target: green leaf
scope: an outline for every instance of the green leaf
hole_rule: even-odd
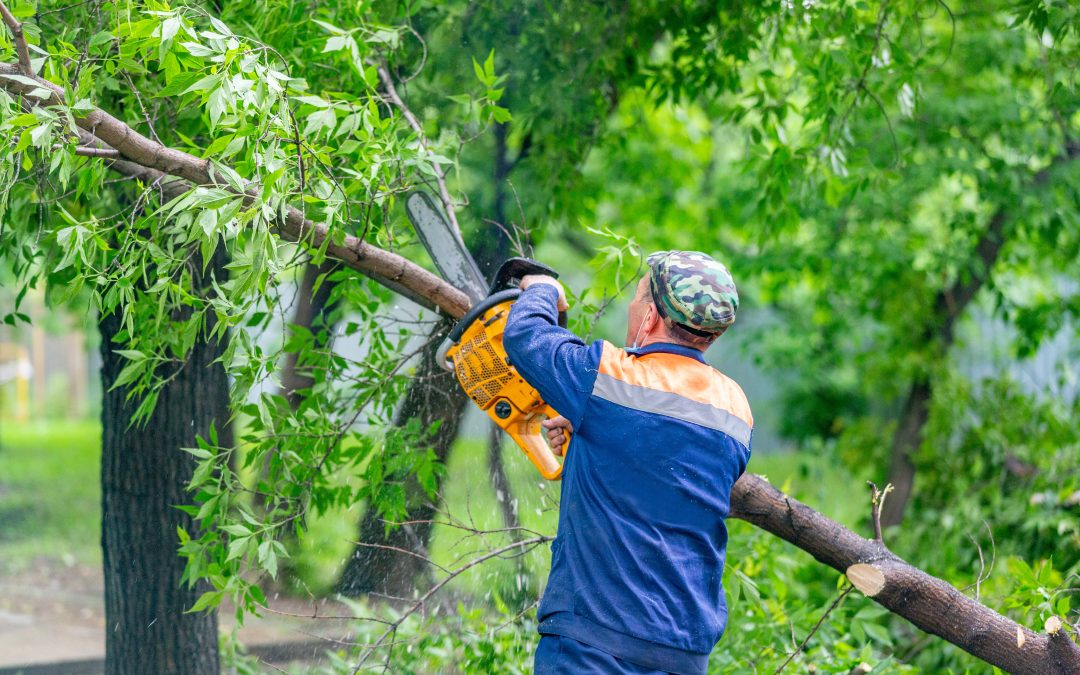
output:
[[[244,554],[247,548],[253,539],[249,537],[241,537],[232,540],[228,547],[228,553],[226,561],[232,560],[237,558]]]
[[[218,607],[221,603],[224,597],[224,591],[208,591],[201,595],[190,609],[184,613],[193,613]]]

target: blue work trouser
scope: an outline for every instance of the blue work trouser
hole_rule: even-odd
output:
[[[561,636],[546,634],[541,636],[535,655],[534,664],[534,675],[666,675],[661,671],[650,669],[616,657],[604,651],[573,639]]]

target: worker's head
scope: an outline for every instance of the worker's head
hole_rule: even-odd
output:
[[[734,322],[739,300],[734,282],[726,267],[706,254],[689,251],[661,251],[648,256],[649,272],[640,281],[629,309],[627,345],[640,347],[654,342],[670,342],[704,350]]]

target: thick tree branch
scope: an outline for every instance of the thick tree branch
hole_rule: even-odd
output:
[[[1080,649],[1063,630],[1046,634],[1035,633],[965,595],[946,582],[916,568],[889,551],[880,542],[864,538],[776,489],[760,477],[745,474],[734,486],[731,496],[731,516],[751,523],[799,547],[821,562],[847,575],[854,585],[884,607],[908,620],[922,630],[942,638],[983,660],[1009,672],[1050,675],[1080,672]]]
[[[194,185],[213,184],[228,188],[212,178],[210,162],[165,146],[144,136],[131,127],[100,109],[95,109],[84,117],[75,119],[77,126],[93,136],[83,140],[82,145],[110,148],[118,152],[122,159],[113,161],[111,166],[127,176],[142,178],[146,182],[168,185],[170,196],[179,195]],[[435,306],[454,318],[462,316],[470,304],[465,294],[437,276],[399,255],[371,245],[354,236],[346,235],[340,244],[331,240],[326,252],[347,265],[406,297],[426,306]],[[280,221],[276,224],[282,237],[292,241],[306,241],[315,248],[331,237],[330,227],[307,220],[299,210],[289,207]],[[38,105],[62,105],[64,101],[62,88],[41,78],[34,77],[35,86],[2,78],[7,75],[20,73],[17,65],[0,63],[0,86],[17,95],[27,95],[36,88],[45,87],[54,93]],[[251,203],[258,191],[254,186],[243,195],[246,203]],[[163,181],[163,174],[183,179],[187,184]],[[95,139],[101,143],[86,142]]]

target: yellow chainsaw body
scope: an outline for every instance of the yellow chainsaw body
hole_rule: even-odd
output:
[[[562,465],[546,441],[544,430],[540,423],[543,419],[555,417],[558,413],[543,401],[538,391],[524,380],[510,362],[503,344],[503,336],[507,319],[513,300],[508,300],[491,307],[477,317],[465,330],[458,341],[445,352],[459,383],[472,401],[512,437],[544,477],[550,480],[561,479]],[[569,436],[564,448],[564,454],[569,445]]]

